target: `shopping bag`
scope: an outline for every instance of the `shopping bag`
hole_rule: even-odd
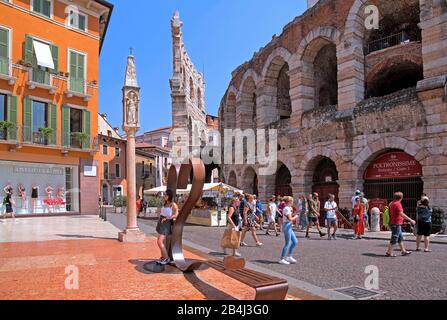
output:
[[[221,241],[221,246],[222,248],[231,249],[239,249],[240,245],[241,236],[242,232],[234,230],[226,229],[224,233],[223,237]]]

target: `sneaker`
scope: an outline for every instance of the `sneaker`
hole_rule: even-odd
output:
[[[297,262],[298,261],[291,256],[290,256],[286,258],[286,261],[290,263],[291,264],[296,264]]]
[[[239,252],[235,252],[234,255],[236,257],[241,257],[241,254]]]
[[[283,258],[283,260],[282,258],[279,262],[279,264],[286,265],[290,265],[290,262],[289,262]]]
[[[259,247],[263,246],[263,243],[259,242],[255,245],[257,245]]]
[[[324,237],[326,234],[324,233],[320,233],[320,237]]]
[[[241,242],[240,245],[242,247],[246,246],[248,245],[244,242]]]

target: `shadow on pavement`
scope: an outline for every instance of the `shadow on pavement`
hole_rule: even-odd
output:
[[[277,261],[261,260],[255,260],[251,261],[254,263],[258,263],[267,265],[278,264],[278,262]]]
[[[211,300],[237,300],[237,299],[218,289],[210,285],[203,281],[193,272],[191,273],[185,273],[184,275],[185,279],[189,282],[200,292],[208,299]]]
[[[85,239],[92,239],[109,240],[117,240],[117,238],[115,236],[114,238],[110,237],[99,237],[83,235],[74,235],[60,234],[56,234],[56,236],[68,238]]]
[[[363,253],[362,255],[364,256],[378,258],[390,258],[388,257],[384,254],[368,253]]]

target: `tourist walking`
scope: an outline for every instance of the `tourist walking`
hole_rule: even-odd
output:
[[[3,219],[5,219],[10,213],[12,217],[15,222],[15,216],[14,209],[15,203],[13,199],[12,198],[12,189],[11,191],[7,193],[3,200],[3,205],[5,208],[5,213]]]
[[[228,209],[228,222],[227,229],[236,231],[240,231],[242,227],[242,217],[240,216],[239,209],[239,198],[233,198]],[[233,249],[233,256],[239,257],[242,255],[235,249]],[[225,255],[226,253],[226,248],[223,248],[223,251]]]
[[[429,248],[431,232],[432,230],[432,209],[429,205],[429,197],[423,196],[417,208],[416,215],[417,213],[417,228],[416,247],[416,251],[420,251],[420,244],[423,236],[424,238],[424,248],[425,246],[424,252],[432,252]]]
[[[259,220],[260,230],[264,230],[264,213],[262,208],[262,204],[260,200],[259,199],[258,200],[256,195],[254,195],[254,200],[256,204],[256,214]]]
[[[277,205],[275,201],[275,197],[272,197],[269,201],[269,202],[267,206],[267,213],[268,225],[266,233],[266,235],[270,235],[269,233],[271,226],[273,226],[276,236],[280,236],[279,235],[277,228],[276,217],[278,213],[278,210]]]
[[[170,263],[170,258],[166,246],[166,238],[172,234],[172,227],[174,219],[176,219],[178,215],[178,206],[173,200],[174,195],[172,191],[168,189],[164,196],[164,201],[163,205],[161,209],[160,216],[156,229],[158,234],[157,243],[162,255],[160,259],[157,263],[162,265],[166,265]]]
[[[256,232],[256,221],[257,217],[255,213],[256,208],[254,207],[253,206],[253,195],[247,195],[245,205],[243,209],[243,229],[241,239],[241,246],[246,246],[248,245],[244,242],[245,238],[247,232],[250,231],[255,241],[257,246],[261,246],[263,245],[258,239]]]
[[[297,220],[298,216],[294,215],[292,207],[294,201],[292,197],[285,197],[285,203],[286,205],[283,210],[284,221],[283,230],[285,240],[285,244],[282,250],[281,257],[279,263],[283,265],[288,265],[297,263],[293,256],[294,251],[298,243],[297,237],[293,231],[293,222]]]
[[[304,194],[301,194],[299,197],[298,203],[299,215],[299,226],[301,230],[302,230],[307,227],[308,223],[308,211],[309,213],[308,207],[308,203]]]
[[[142,208],[142,201],[140,196],[138,196],[136,202],[136,211],[137,217],[140,217]]]
[[[412,253],[406,250],[402,240],[404,240],[402,230],[402,226],[405,220],[409,221],[413,226],[417,223],[405,214],[401,203],[403,198],[403,194],[404,193],[400,192],[395,193],[393,202],[389,205],[390,215],[391,234],[391,238],[386,255],[388,257],[397,257],[393,252],[393,246],[398,243],[403,257]]]
[[[361,193],[360,196],[360,202],[363,207],[363,211],[364,217],[363,215],[365,229],[370,230],[369,217],[369,202],[364,193]]]
[[[307,202],[308,202],[308,223],[306,231],[306,238],[310,238],[309,231],[311,227],[316,226],[317,229],[320,235],[320,237],[324,237],[326,234],[321,231],[319,221],[320,214],[317,199],[318,198],[318,194],[314,193],[315,194],[309,194]]]
[[[277,225],[278,223],[279,231],[281,232],[283,225],[283,210],[285,206],[284,198],[282,196],[278,196],[277,199],[278,212],[277,217]]]
[[[353,226],[354,230],[354,240],[361,240],[365,230],[364,223],[364,206],[361,202],[361,198],[357,197],[354,204],[353,211],[354,222]]]
[[[329,198],[326,202],[324,208],[326,212],[326,222],[327,226],[328,240],[337,240],[336,236],[337,228],[337,218],[336,211],[338,207],[336,202],[335,201],[335,195],[331,194],[329,194]],[[331,236],[331,228],[333,228],[333,232]]]

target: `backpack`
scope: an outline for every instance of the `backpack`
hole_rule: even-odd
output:
[[[383,213],[383,224],[387,229],[391,229],[389,228],[390,220],[390,211],[388,206],[386,206]]]

